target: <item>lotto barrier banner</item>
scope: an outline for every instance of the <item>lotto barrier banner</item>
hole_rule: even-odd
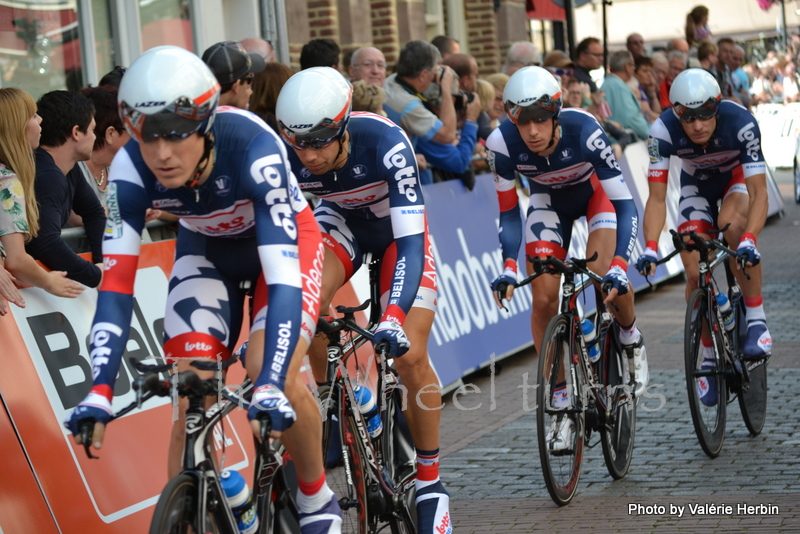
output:
[[[88,338],[97,300],[97,291],[89,288],[77,299],[56,298],[37,288],[21,289],[27,305],[23,310],[12,305],[12,313],[0,319],[0,362],[0,494],[0,534],[34,533],[119,534],[147,532],[159,494],[167,482],[167,455],[174,411],[170,400],[154,398],[111,424],[98,460],[88,459],[82,446],[75,445],[63,422],[69,412],[84,398],[92,383]],[[128,357],[164,356],[161,348],[168,279],[173,263],[175,240],[142,245],[134,291],[135,302],[129,341],[114,392],[113,409],[117,411],[135,399],[130,383],[140,375],[129,363]],[[251,485],[253,458],[252,434],[244,411],[236,409],[226,420],[223,433],[216,429],[213,442],[218,453],[225,449],[225,466],[242,472]],[[369,349],[363,346],[358,362],[352,361],[348,367],[352,376],[356,376],[356,362],[361,377],[375,378],[375,364],[369,360]],[[334,305],[356,306],[361,300],[350,283],[338,293]],[[228,369],[227,384],[239,384],[246,378],[243,367],[237,363]],[[303,366],[302,377],[309,381],[310,370]],[[240,342],[247,336],[244,328]]]
[[[86,395],[92,381],[87,339],[96,304],[96,290],[87,290],[77,299],[58,299],[35,287],[21,290],[28,306],[22,310],[11,305],[13,315],[0,318],[3,369],[0,380],[3,405],[0,409],[0,530],[3,534],[60,532],[65,533],[123,533],[147,531],[156,500],[167,481],[167,449],[170,436],[173,407],[168,399],[153,399],[111,425],[98,461],[88,459],[82,446],[75,445],[62,423],[69,411]],[[136,280],[134,314],[125,359],[115,387],[114,408],[118,409],[135,400],[130,381],[140,374],[127,363],[127,357],[162,356],[161,336],[168,280],[174,251],[174,240],[143,246]],[[252,479],[252,435],[242,410],[232,412],[225,426],[225,436],[216,431],[214,441],[218,451],[225,442],[226,465],[243,471]],[[242,366],[233,366],[229,375],[229,384],[243,380]]]

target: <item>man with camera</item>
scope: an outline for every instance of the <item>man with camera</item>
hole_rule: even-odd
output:
[[[410,137],[416,152],[437,160],[438,164],[452,165],[452,159],[460,160],[466,153],[466,163],[456,172],[463,172],[468,167],[477,137],[477,117],[480,112],[480,105],[477,98],[467,106],[466,119],[458,145],[453,145],[457,138],[457,120],[453,94],[460,94],[453,70],[440,66],[441,54],[435,46],[424,41],[411,41],[402,48],[396,67],[396,73],[388,77],[384,86],[386,97],[384,108],[391,120],[402,127]],[[433,182],[433,175],[429,169],[420,172],[420,180],[423,184]],[[438,89],[436,97],[431,97],[431,89]],[[465,183],[469,189],[473,184]]]

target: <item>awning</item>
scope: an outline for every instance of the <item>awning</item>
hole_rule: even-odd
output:
[[[565,9],[557,5],[551,0],[526,0],[526,5],[527,15],[529,19],[539,20],[562,21],[566,20]]]

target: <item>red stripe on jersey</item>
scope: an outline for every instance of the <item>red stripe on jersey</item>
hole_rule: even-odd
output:
[[[396,323],[402,326],[406,318],[406,315],[400,307],[396,305],[392,304],[393,305],[388,305],[385,312],[382,321],[391,321]]]
[[[198,332],[187,332],[174,337],[165,342],[163,347],[166,359],[168,363],[173,363],[179,359],[183,358],[200,359],[207,359],[215,361],[226,361],[230,356],[230,351],[220,340],[211,335]]]
[[[104,397],[110,401],[113,399],[113,389],[108,385],[103,384],[99,384],[92,387],[89,393],[94,393],[100,395]]]
[[[620,268],[624,271],[627,271],[627,263],[621,259],[617,258],[614,258],[611,263],[610,266],[612,268],[616,266]]]
[[[709,222],[701,220],[691,220],[685,222],[678,227],[678,233],[686,233],[692,231],[694,231],[702,235],[708,235],[715,231],[714,225]]]
[[[534,241],[526,244],[526,255],[533,257],[540,257],[545,258],[550,255],[562,260],[566,259],[567,255],[567,251],[559,245],[548,241]]]
[[[322,239],[323,245],[334,253],[345,269],[345,280],[349,280],[354,274],[354,265],[346,249],[334,238],[330,234],[322,233]]]
[[[513,187],[512,189],[505,191],[499,191],[498,194],[499,207],[501,212],[507,211],[515,207],[518,203],[518,199],[516,191]]]
[[[138,260],[138,256],[132,255],[106,255],[103,262],[104,266],[104,273],[100,291],[109,291],[123,294],[132,295],[137,270]]]
[[[668,170],[650,169],[648,175],[648,181],[652,182],[661,183],[668,183]]]

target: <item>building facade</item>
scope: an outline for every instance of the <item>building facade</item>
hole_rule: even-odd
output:
[[[19,86],[37,97],[52,89],[75,89],[95,83],[116,65],[127,66],[144,51],[159,45],[176,45],[200,53],[215,42],[260,36],[273,42],[280,61],[298,69],[300,50],[306,41],[320,37],[331,37],[347,52],[369,44],[383,50],[390,65],[394,63],[403,44],[414,39],[429,40],[440,33],[454,36],[462,45],[462,51],[476,56],[482,74],[500,70],[508,46],[514,41],[530,39],[525,0],[139,0],[0,0],[0,87]]]

